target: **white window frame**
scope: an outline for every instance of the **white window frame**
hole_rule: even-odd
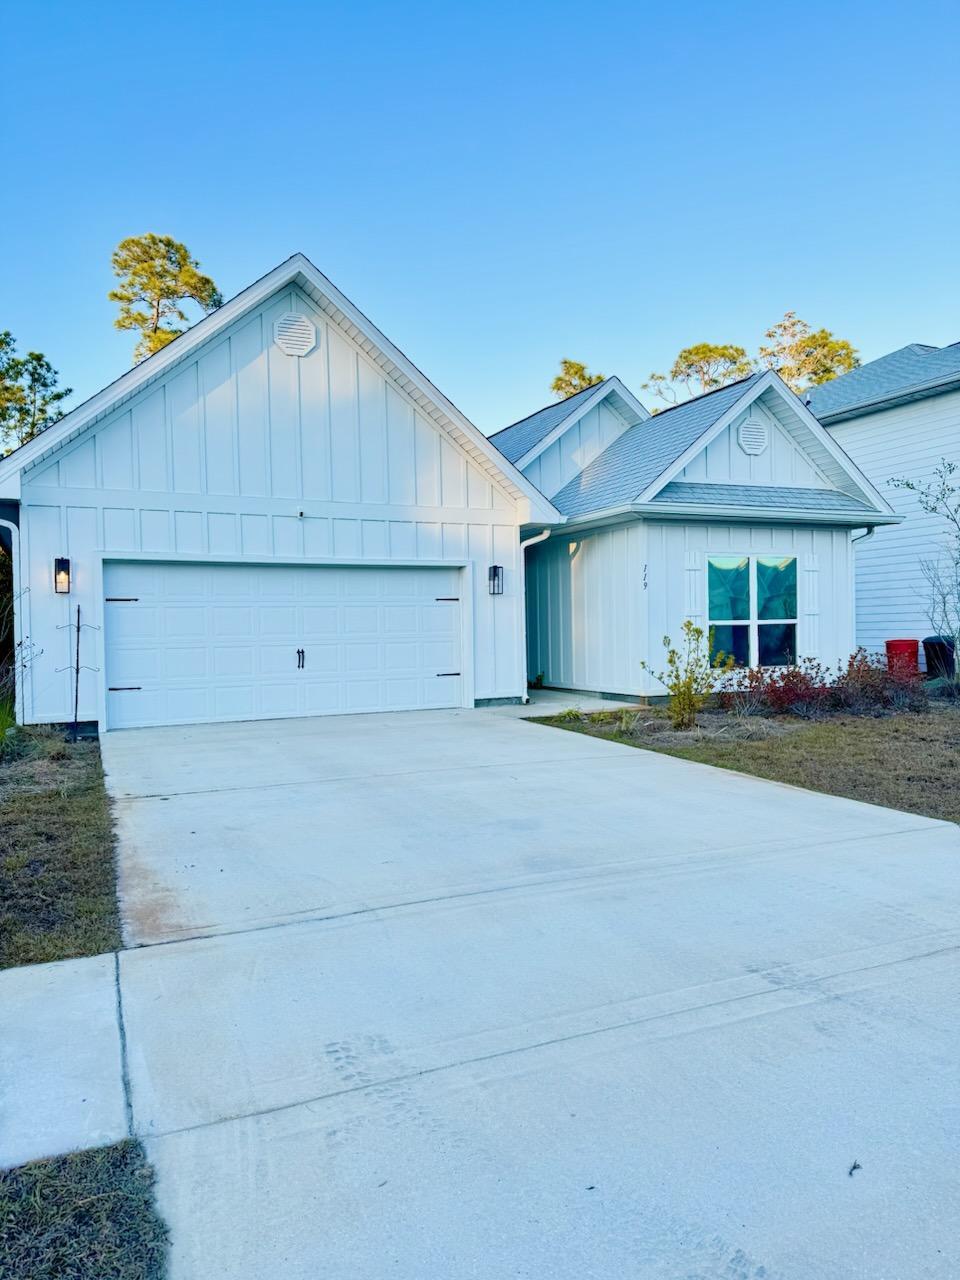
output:
[[[737,551],[724,551],[708,552],[706,556],[705,583],[705,612],[708,638],[712,628],[723,626],[734,627],[748,627],[749,668],[759,667],[759,628],[764,626],[791,624],[795,626],[795,660],[799,662],[800,654],[799,633],[801,610],[801,585],[800,558],[793,550],[781,553],[776,551],[751,552]],[[727,619],[711,618],[710,611],[709,573],[711,560],[721,559],[747,559],[748,566],[749,618],[737,619]],[[758,619],[757,562],[759,558],[770,559],[792,559],[796,565],[796,616],[790,618]],[[779,667],[766,667],[772,671]]]

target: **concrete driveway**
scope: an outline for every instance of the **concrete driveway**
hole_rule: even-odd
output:
[[[804,792],[558,731],[486,710],[117,732],[104,738],[104,757],[118,818],[127,949],[118,959],[131,1122],[158,1168],[160,1205],[173,1230],[173,1280],[502,1278],[798,1280],[956,1277],[960,1263],[958,952],[958,832],[955,826]]]

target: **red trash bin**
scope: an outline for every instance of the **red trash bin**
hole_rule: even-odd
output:
[[[919,641],[915,639],[894,639],[885,641],[888,670],[912,674],[919,674]]]

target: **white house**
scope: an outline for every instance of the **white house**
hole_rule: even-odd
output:
[[[941,520],[922,511],[914,494],[891,487],[890,480],[902,477],[926,482],[942,458],[960,463],[960,347],[960,343],[943,348],[912,344],[863,366],[810,392],[810,407],[830,433],[905,520],[900,526],[878,530],[875,537],[858,545],[856,560],[857,641],[869,649],[881,649],[886,638],[925,638],[932,630],[928,612],[929,592],[920,561],[935,558],[945,527]]]
[[[650,417],[618,379],[609,379],[494,434],[493,441],[562,513],[564,524],[528,550],[528,671],[548,686],[615,694],[652,695],[663,690],[641,662],[663,668],[665,635],[677,640],[688,617],[713,632],[715,645],[746,665],[782,665],[808,656],[835,667],[855,648],[853,606],[853,540],[875,527],[898,521],[890,506],[776,373],[760,373]]]
[[[16,638],[26,662],[18,690],[18,717],[27,722],[58,722],[73,718],[77,608],[80,614],[78,716],[103,728],[357,711],[466,706],[492,699],[519,699],[525,692],[522,528],[548,526],[561,518],[550,502],[304,256],[296,255],[0,463],[0,529],[15,561]]]
[[[20,668],[17,714],[28,722],[96,721],[102,729],[222,720],[447,707],[525,698],[528,676],[558,687],[630,694],[661,692],[641,664],[662,662],[662,639],[692,617],[713,629],[718,645],[745,663],[782,664],[808,654],[833,664],[853,649],[852,538],[899,517],[775,374],[761,374],[652,417],[615,377],[514,424],[488,441],[304,256],[296,255],[0,463],[0,550],[12,555]]]

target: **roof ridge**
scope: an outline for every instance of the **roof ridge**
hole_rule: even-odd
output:
[[[758,370],[744,377],[700,393],[683,401],[672,404],[652,415],[651,418],[661,419],[668,412],[685,407],[695,402],[703,400],[710,396],[738,385],[745,384],[755,378],[773,370]]]

